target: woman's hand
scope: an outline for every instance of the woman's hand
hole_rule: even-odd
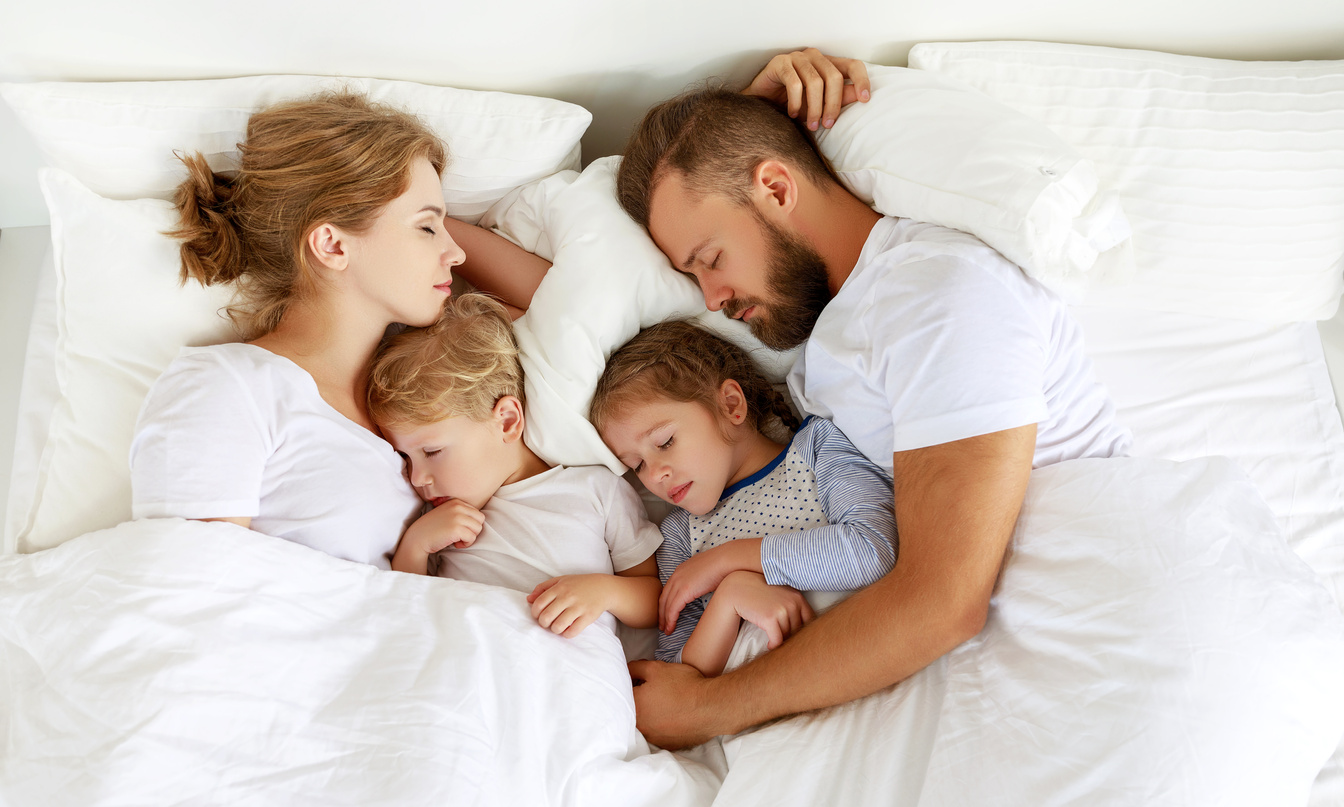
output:
[[[540,626],[569,639],[577,636],[608,609],[618,581],[614,576],[605,574],[562,575],[540,583],[527,597],[532,614]]]
[[[752,623],[768,635],[768,649],[775,649],[814,618],[815,614],[801,593],[789,586],[769,585],[762,574],[746,571],[735,571],[727,576],[715,590],[714,601],[725,598],[741,619]]]
[[[808,129],[815,132],[820,126],[832,127],[842,107],[856,101],[867,102],[870,97],[870,85],[865,65],[861,60],[827,56],[815,48],[775,56],[744,90],[744,94],[763,98],[785,108],[790,117],[797,118],[802,115]]]
[[[394,570],[427,575],[429,556],[450,547],[462,549],[472,545],[483,527],[484,517],[480,511],[461,500],[450,499],[417,519],[403,534],[392,560],[392,566]]]

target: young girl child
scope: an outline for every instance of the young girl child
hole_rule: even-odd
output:
[[[439,320],[425,329],[406,330],[381,346],[369,374],[368,411],[407,463],[411,485],[432,508],[405,530],[392,559],[393,569],[497,585],[528,593],[533,615],[543,627],[571,638],[608,612],[630,627],[654,627],[660,586],[653,554],[661,539],[632,487],[605,467],[551,467],[524,442],[523,373],[508,314],[502,304],[480,293],[451,298]]]
[[[659,660],[687,662],[709,676],[724,671],[743,617],[753,610],[762,582],[808,591],[841,591],[864,587],[889,571],[895,563],[896,543],[891,482],[826,419],[809,417],[785,445],[768,436],[771,418],[796,426],[791,410],[740,348],[687,322],[672,321],[647,328],[611,356],[596,389],[589,415],[605,442],[623,463],[634,470],[648,490],[677,507],[662,523],[663,543],[656,556],[664,587],[659,604]]]

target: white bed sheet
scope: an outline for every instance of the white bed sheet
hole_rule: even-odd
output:
[[[1327,366],[1327,353],[1344,360],[1344,311],[1329,323],[1296,323],[1274,326],[1245,321],[1199,318],[1185,315],[1076,306],[1073,311],[1083,327],[1088,351],[1117,405],[1119,419],[1134,431],[1134,453],[1180,460],[1216,454],[1231,457],[1253,480],[1276,515],[1292,548],[1324,579],[1339,605],[1344,606],[1344,430],[1332,380],[1344,381],[1344,361]],[[1344,803],[1344,745],[1342,741],[1312,788],[1311,807],[1336,807]],[[1342,340],[1322,345],[1322,333]]]

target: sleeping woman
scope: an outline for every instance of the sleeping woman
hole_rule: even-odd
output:
[[[183,280],[237,285],[237,299],[229,311],[247,342],[184,349],[152,388],[142,409],[131,451],[133,515],[229,521],[341,557],[385,568],[405,526],[419,513],[421,503],[402,472],[402,459],[377,431],[366,409],[366,375],[373,354],[390,323],[424,327],[438,319],[456,271],[510,304],[516,317],[550,265],[493,234],[446,217],[440,177],[446,162],[445,148],[434,134],[413,116],[351,94],[335,94],[274,106],[251,116],[237,176],[213,174],[200,154],[182,158],[191,173],[177,191]],[[474,273],[463,246],[491,267],[508,267],[508,272]]]

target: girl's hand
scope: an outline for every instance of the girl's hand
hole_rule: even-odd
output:
[[[607,610],[612,593],[614,576],[605,574],[563,575],[542,582],[527,597],[532,614],[540,626],[569,639],[578,635]]]
[[[741,618],[757,626],[768,635],[768,649],[774,649],[816,616],[802,594],[791,587],[771,585],[765,582],[764,576],[756,572],[736,571],[727,576],[715,591],[714,602],[725,597]]]
[[[826,56],[814,47],[775,56],[742,93],[763,98],[785,108],[790,117],[798,118],[801,113],[809,130],[815,131],[821,126],[831,128],[842,107],[856,101],[867,103],[870,97],[870,85],[865,65],[861,60]]]
[[[691,556],[676,567],[663,588],[659,601],[659,629],[668,635],[674,630],[680,613],[687,604],[709,592],[715,591],[726,576],[738,569],[761,573],[760,552],[761,539],[740,538]]]

